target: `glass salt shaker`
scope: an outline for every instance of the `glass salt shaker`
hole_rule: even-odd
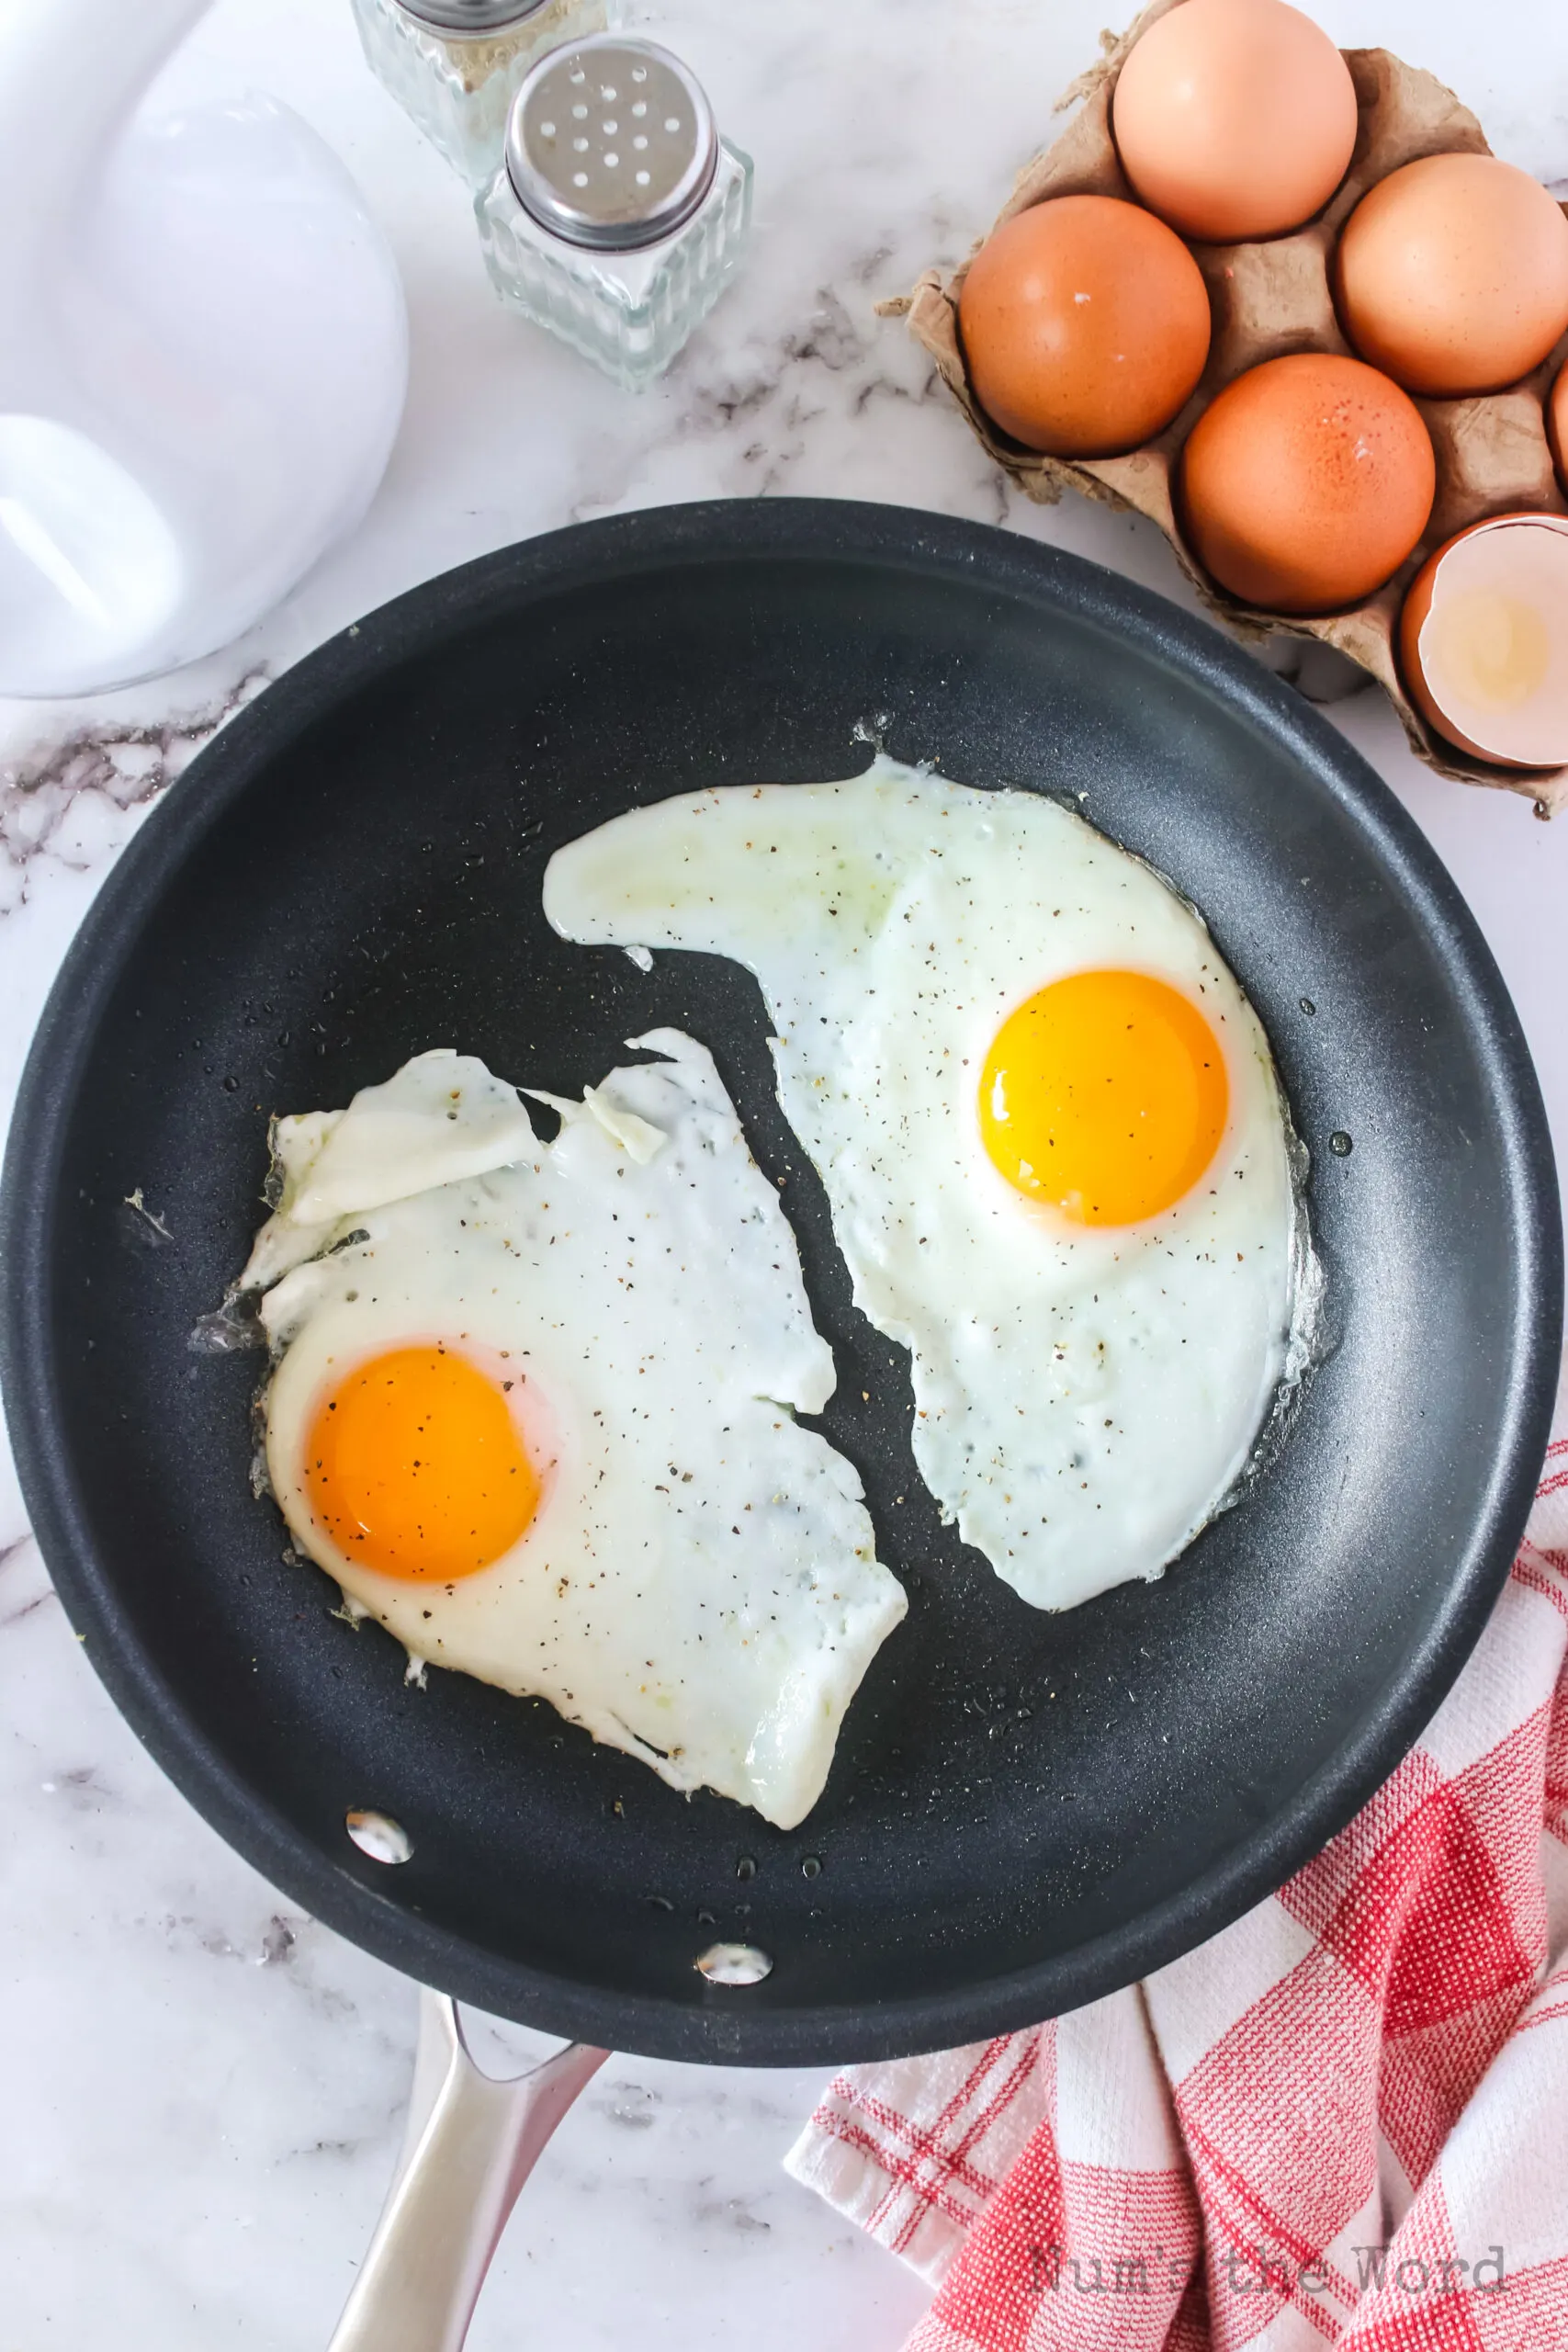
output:
[[[715,303],[738,267],[750,225],[751,159],[720,137],[703,88],[677,57],[651,43],[611,34],[562,48],[536,64],[513,101],[502,167],[475,204],[486,262],[500,294],[513,307],[557,334],[627,389],[641,389],[666,368]]]
[[[371,70],[455,169],[475,188],[487,185],[501,160],[512,98],[534,62],[553,47],[595,35],[619,19],[619,0],[352,0],[362,44]]]

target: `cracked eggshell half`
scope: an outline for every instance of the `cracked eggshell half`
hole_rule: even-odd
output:
[[[1553,768],[1568,763],[1568,519],[1534,514],[1511,514],[1483,521],[1453,537],[1429,558],[1412,583],[1401,615],[1398,647],[1406,689],[1433,729],[1456,747],[1494,764],[1517,769]]]

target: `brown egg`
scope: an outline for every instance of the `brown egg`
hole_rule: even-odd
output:
[[[1205,569],[1235,596],[1280,614],[1321,614],[1354,606],[1374,592],[1411,553],[1426,526],[1435,491],[1435,459],[1430,438],[1412,401],[1385,377],[1357,360],[1331,355],[1300,353],[1264,363],[1235,379],[1207,409],[1186,441],[1180,464],[1179,496],[1187,537]]]
[[[1519,513],[1485,520],[1451,538],[1426,562],[1412,583],[1400,617],[1399,648],[1402,670],[1410,696],[1436,731],[1460,749],[1501,766],[1529,769],[1568,765],[1568,519]]]
[[[1124,452],[1151,438],[1175,417],[1195,388],[1206,360],[1212,324],[1207,292],[1195,261],[1172,231],[1139,208],[1117,199],[1086,194],[1051,199],[1012,217],[989,238],[971,265],[960,296],[960,326],[971,382],[983,408],[1004,431],[1028,447],[1065,457],[1097,457]]]
[[[1358,128],[1357,100],[1348,68],[1327,35],[1307,17],[1280,0],[1189,0],[1153,24],[1130,52],[1112,94],[1112,130],[1126,175],[1142,200],[1189,237],[1217,243],[1267,238],[1298,227],[1325,206],[1348,167]]]
[[[1459,397],[1500,390],[1537,367],[1568,327],[1568,219],[1541,185],[1516,167],[1488,155],[1446,154],[1422,158],[1389,175],[1365,196],[1346,224],[1335,262],[1336,295],[1342,324],[1359,353],[1412,391],[1434,397]]]
[[[1568,363],[1557,374],[1547,406],[1548,435],[1551,454],[1561,485],[1568,495]]]

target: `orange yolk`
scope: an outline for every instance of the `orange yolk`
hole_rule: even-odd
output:
[[[1228,1085],[1223,1052],[1207,1019],[1189,999],[1159,979],[1133,971],[1103,969],[1077,973],[1047,986],[1017,1008],[1003,1023],[989,1051],[980,1086],[979,1114],[985,1147],[997,1170],[1020,1191],[1085,1224],[1119,1226],[1151,1218],[1179,1200],[1201,1178],[1218,1147],[1228,1115]]]
[[[317,1521],[344,1557],[394,1578],[448,1582],[485,1570],[522,1537],[536,1511],[542,1487],[501,1387],[467,1358],[434,1343],[398,1348],[360,1363],[327,1393],[310,1427],[306,1453],[306,1487]]]

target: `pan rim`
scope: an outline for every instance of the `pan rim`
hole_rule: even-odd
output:
[[[1317,712],[1215,629],[1107,569],[993,527],[906,508],[836,501],[743,499],[662,508],[578,525],[488,555],[402,594],[308,655],[232,718],[167,792],[109,873],[73,940],[39,1020],[20,1083],[0,1184],[0,1386],[31,1527],[70,1620],[114,1702],[161,1768],[218,1833],[290,1899],[389,1965],[478,2007],[578,2039],[650,2056],[784,2066],[905,2056],[1030,2024],[1109,1993],[1187,1952],[1274,1891],[1350,1818],[1416,1739],[1457,1677],[1506,1579],[1543,1457],[1556,1390],[1562,1311],[1562,1244],[1553,1159],[1544,1104],[1517,1018],[1491,951],[1438,854],[1374,770]],[[408,652],[425,654],[492,608],[590,586],[608,564],[617,574],[715,561],[839,560],[968,574],[1002,594],[1024,594],[1117,635],[1205,687],[1311,772],[1353,818],[1437,942],[1491,1066],[1519,1263],[1504,1437],[1443,1605],[1375,1706],[1292,1801],[1174,1898],[1103,1936],[1015,1973],[877,2005],[744,2010],[721,1993],[694,2006],[568,1980],[488,1950],[391,1903],[296,1829],[209,1747],[132,1632],[75,1498],[50,1336],[54,1180],[84,1067],[124,958],[184,861],[288,742]]]

